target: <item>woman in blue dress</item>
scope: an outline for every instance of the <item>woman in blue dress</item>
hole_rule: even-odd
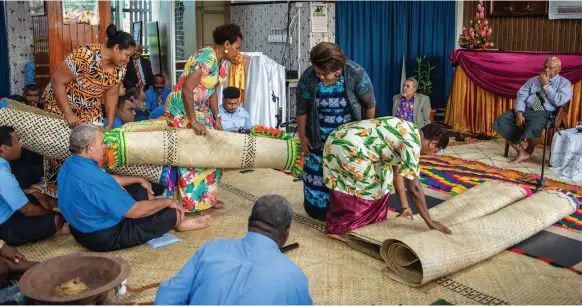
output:
[[[310,60],[312,65],[303,72],[299,81],[297,89],[297,116],[298,131],[305,160],[303,176],[304,188],[304,208],[311,217],[324,221],[329,205],[329,190],[323,185],[323,170],[322,165],[323,145],[332,131],[339,126],[350,122],[373,118],[376,105],[372,83],[364,68],[347,58],[336,44],[327,42],[322,42],[312,48],[310,52]]]

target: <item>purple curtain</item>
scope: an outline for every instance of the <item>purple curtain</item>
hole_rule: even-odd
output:
[[[547,53],[537,52],[481,51],[458,49],[450,53],[450,60],[453,65],[460,65],[469,78],[479,86],[488,91],[496,95],[511,98],[516,98],[518,90],[529,79],[539,74],[546,59],[551,56],[556,56],[560,58],[562,64],[561,75],[567,79],[573,84],[582,80],[582,54]]]

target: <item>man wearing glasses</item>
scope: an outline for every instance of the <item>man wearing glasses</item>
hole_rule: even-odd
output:
[[[507,111],[495,120],[492,126],[511,146],[518,153],[509,163],[519,163],[529,158],[533,152],[536,145],[539,144],[539,140],[546,123],[546,111],[555,113],[558,108],[570,101],[572,94],[571,82],[559,75],[561,68],[561,60],[557,57],[549,57],[545,62],[539,75],[530,79],[519,89],[514,109]],[[521,145],[521,139],[526,139],[528,146],[524,149]]]

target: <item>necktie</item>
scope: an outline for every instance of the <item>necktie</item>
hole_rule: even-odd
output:
[[[161,93],[159,93],[157,99],[158,106],[160,106],[162,103],[162,98]]]
[[[135,59],[134,64],[137,76],[138,84],[138,86],[142,91],[144,86],[142,79],[141,80],[141,75],[138,61],[136,60]]]
[[[544,94],[543,90],[539,90],[535,95],[533,102],[532,107],[534,111],[540,111],[544,110],[543,106],[542,105],[544,101],[543,102],[540,98],[541,95],[543,98]]]

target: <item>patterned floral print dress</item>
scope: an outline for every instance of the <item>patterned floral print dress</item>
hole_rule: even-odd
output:
[[[348,102],[345,96],[344,79],[342,75],[339,80],[334,84],[327,86],[320,82],[318,88],[315,101],[318,107],[318,112],[320,124],[320,134],[322,143],[324,143],[332,131],[343,124],[353,121],[348,111],[347,104]],[[322,166],[323,150],[311,150],[309,155],[305,156],[304,170],[303,174],[304,188],[304,206],[309,215],[320,220],[325,220],[325,216],[329,205],[329,190],[323,185],[323,168]],[[303,98],[307,100],[311,97],[305,96]],[[305,92],[304,95],[309,95],[309,92]]]
[[[101,108],[103,96],[107,90],[116,85],[121,84],[126,72],[125,68],[115,68],[112,74],[104,71],[102,66],[101,49],[101,44],[88,44],[76,48],[65,58],[65,62],[76,77],[74,81],[65,86],[69,102],[72,110],[82,123],[90,123],[103,126],[103,116]],[[46,193],[51,196],[57,197],[57,187],[56,180],[62,161],[53,159],[45,158],[44,163],[45,173]],[[54,92],[49,82],[44,92],[42,98],[43,104],[46,111],[52,113],[62,116],[63,112],[57,102]]]
[[[374,119],[350,123],[340,127],[330,134],[324,146],[323,167],[324,185],[331,190],[330,201],[330,207],[326,218],[328,233],[342,235],[351,230],[374,223],[383,221],[387,218],[388,198],[393,187],[393,166],[400,166],[399,175],[411,180],[421,175],[419,163],[421,147],[420,132],[415,124],[395,117],[383,117]]]
[[[218,63],[215,52],[212,48],[208,47],[200,50],[190,57],[184,68],[184,71],[171,93],[166,100],[165,114],[172,122],[172,126],[178,128],[190,128],[190,123],[184,107],[182,95],[182,87],[187,76],[196,71],[202,71],[202,78],[200,84],[193,90],[195,112],[197,122],[204,124],[209,128],[213,129],[214,119],[209,104],[209,99],[215,91],[215,87],[225,82],[226,72],[226,61]],[[210,208],[216,203],[218,184],[222,173],[220,169],[197,168],[186,168],[178,167],[178,182],[179,194],[187,211],[194,212]]]

